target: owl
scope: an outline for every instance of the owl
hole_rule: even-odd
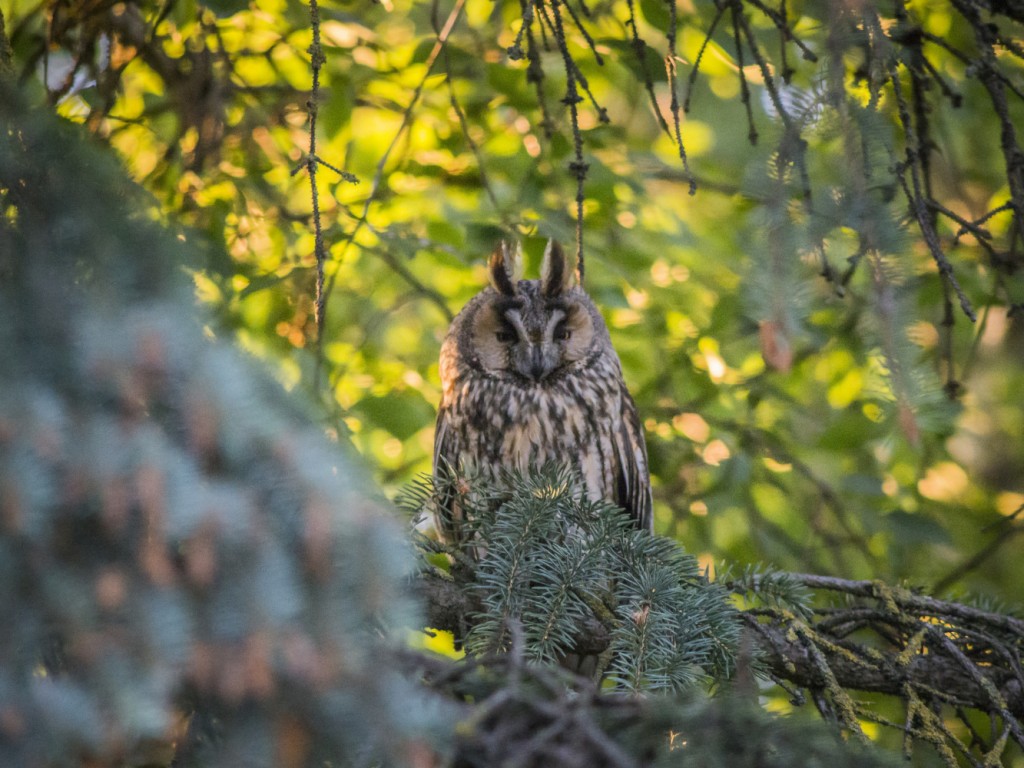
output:
[[[640,529],[652,530],[652,503],[646,448],[637,410],[623,380],[620,363],[599,310],[577,282],[575,264],[553,240],[546,247],[539,280],[519,280],[521,252],[502,242],[489,259],[490,285],[469,301],[453,321],[439,354],[442,395],[434,442],[434,475],[437,480],[451,468],[470,468],[495,481],[503,470],[529,470],[551,462],[573,466],[591,500],[609,500],[622,508]],[[451,498],[440,501],[436,522],[441,538],[451,544],[459,542],[459,507]]]

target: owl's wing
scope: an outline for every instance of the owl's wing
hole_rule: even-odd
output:
[[[451,482],[454,478],[454,474],[459,468],[460,458],[451,423],[449,409],[443,406],[439,409],[435,432],[433,463],[433,475],[435,482],[435,488],[439,491],[435,513],[435,521],[440,539],[450,544],[455,544],[458,537],[458,511],[454,502],[454,495],[451,491]]]
[[[453,466],[457,466],[456,448],[451,436],[449,410],[446,406],[442,406],[439,410],[436,424],[435,433],[433,459],[434,476],[438,477],[438,470],[446,464]]]
[[[653,532],[652,498],[646,447],[642,429],[636,407],[628,392],[622,391],[620,428],[613,438],[617,460],[616,487],[616,501],[634,520],[637,528]]]

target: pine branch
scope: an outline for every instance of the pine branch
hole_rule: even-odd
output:
[[[552,466],[526,476],[509,474],[498,487],[482,482],[480,478],[443,480],[435,491],[435,501],[424,498],[422,483],[399,500],[410,512],[425,512],[459,488],[473,489],[458,496],[469,530],[451,550],[454,560],[450,573],[444,576],[427,569],[418,580],[417,590],[426,596],[431,619],[438,628],[454,631],[470,653],[480,656],[511,649],[514,627],[519,627],[525,656],[532,660],[556,661],[572,654],[582,656],[605,655],[597,671],[624,689],[636,691],[663,688],[681,690],[708,676],[727,676],[733,666],[739,626],[724,589],[705,581],[693,557],[684,553],[674,542],[634,529],[627,516],[611,504],[590,502],[581,492],[578,478],[567,468]]]
[[[743,593],[750,606],[740,614],[754,648],[757,668],[784,686],[794,699],[804,699],[803,691],[843,727],[858,731],[857,720],[868,720],[904,729],[848,694],[855,691],[884,694],[903,702],[910,714],[919,706],[944,711],[978,710],[1002,723],[1007,738],[988,746],[991,751],[1005,748],[1007,740],[1024,743],[1024,674],[1020,662],[1024,641],[1024,619],[945,600],[876,582],[750,569],[729,586]],[[668,637],[662,628],[649,632],[650,605],[642,605],[611,619],[593,614],[573,634],[576,643],[569,650],[583,655],[606,652],[624,633],[651,645]],[[472,573],[461,573],[452,582],[429,573],[419,577],[418,586],[435,627],[457,631],[481,609],[473,601]],[[906,728],[910,742],[939,739],[942,751],[967,751],[952,733],[934,728]],[[643,675],[622,661],[612,667],[612,678],[628,689]],[[657,557],[658,552],[635,555]],[[832,595],[840,601],[821,600]],[[642,674],[656,675],[650,668]]]

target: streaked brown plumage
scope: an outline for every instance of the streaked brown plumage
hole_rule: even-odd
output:
[[[495,480],[502,469],[527,470],[551,462],[572,464],[579,472],[591,500],[606,499],[622,507],[640,529],[652,529],[651,497],[646,448],[636,408],[623,380],[621,367],[601,315],[586,293],[577,285],[574,266],[559,245],[552,241],[546,250],[540,280],[518,280],[519,253],[503,243],[494,251],[489,263],[491,285],[468,302],[453,322],[441,350],[440,369],[443,391],[435,436],[434,477],[452,467],[472,468]],[[441,537],[450,542],[459,541],[459,510],[450,502],[439,509],[437,524]]]

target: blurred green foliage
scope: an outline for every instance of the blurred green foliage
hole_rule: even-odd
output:
[[[723,4],[678,3],[676,87],[691,103],[680,129],[698,191],[692,196],[671,135],[660,129],[642,80],[646,68],[660,111],[669,115],[669,82],[664,65],[669,5],[643,0],[634,7],[645,58],[636,59],[626,3],[580,4],[581,26],[567,24],[570,49],[609,123],[586,101],[578,105],[587,172],[584,226],[588,289],[604,312],[647,431],[655,493],[656,531],[676,537],[707,566],[722,560],[918,584],[1014,602],[1024,581],[1021,507],[1024,503],[1024,333],[1010,310],[1024,300],[1021,271],[1001,267],[988,248],[944,217],[934,226],[978,321],[966,320],[913,221],[894,173],[910,143],[892,83],[871,81],[875,50],[843,37],[836,4],[808,0],[785,3],[787,23],[818,60],[808,61],[792,41],[780,43],[775,21],[752,4],[741,7],[771,71],[794,70],[784,93],[801,125],[806,185],[761,70],[747,49],[740,63],[729,13],[705,39]],[[275,361],[288,386],[315,388],[390,489],[429,469],[438,386],[436,357],[451,314],[485,284],[483,259],[502,235],[521,238],[534,273],[546,238],[574,238],[573,140],[564,104],[565,69],[554,45],[540,57],[545,110],[524,61],[507,56],[522,23],[519,3],[321,2],[323,49],[318,154],[360,180],[354,185],[322,167],[317,177],[329,254],[327,315],[319,383],[313,361],[313,247],[308,180],[299,167],[307,145],[310,25],[307,5],[295,1],[144,3],[88,10],[7,0],[3,5],[16,59],[28,86],[110,143],[158,202],[154,213],[196,226],[227,252],[194,272],[197,291],[248,348]],[[959,100],[945,96],[934,77],[927,95],[932,198],[967,221],[978,221],[1010,195],[998,120],[971,59],[980,49],[960,3],[913,1],[864,11],[877,16],[910,101],[916,50]],[[996,61],[1008,85],[1010,122],[1024,126],[1022,55],[1007,45]],[[1021,259],[1008,209],[984,220],[1001,253]],[[946,43],[902,48],[891,42],[903,28]],[[867,178],[852,168],[851,136],[864,140]],[[1010,16],[984,16],[1011,41],[1022,26]],[[843,289],[821,278],[821,253],[837,274],[852,269]],[[760,138],[749,143],[748,106]],[[453,25],[444,47],[436,41],[449,20]],[[834,77],[848,102],[835,102]],[[579,28],[591,34],[600,63]]]

